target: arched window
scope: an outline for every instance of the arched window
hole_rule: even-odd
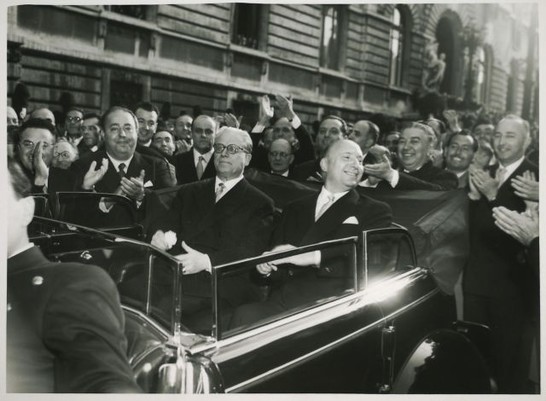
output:
[[[390,68],[389,81],[390,85],[401,86],[403,85],[403,66],[405,46],[407,27],[407,23],[404,11],[399,5],[393,11],[391,23],[390,48]]]

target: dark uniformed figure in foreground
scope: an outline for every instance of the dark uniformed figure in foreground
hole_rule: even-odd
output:
[[[8,163],[10,184],[6,185],[8,218],[7,265],[8,272],[7,293],[7,392],[35,393],[64,392],[76,393],[85,392],[139,392],[126,356],[127,341],[124,335],[124,319],[115,285],[107,273],[95,266],[72,263],[53,263],[47,260],[39,249],[28,241],[27,227],[33,218],[34,210],[34,199],[27,196],[30,191],[30,184],[17,163],[9,158]]]

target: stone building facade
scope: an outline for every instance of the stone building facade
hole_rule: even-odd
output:
[[[72,92],[77,105],[89,111],[101,112],[113,104],[133,105],[140,100],[150,100],[159,106],[169,101],[173,117],[198,105],[206,113],[220,113],[230,108],[252,120],[257,117],[257,97],[265,93],[290,93],[294,97],[296,110],[307,125],[327,113],[334,113],[352,121],[378,111],[402,120],[416,116],[415,91],[421,87],[427,43],[437,42],[437,54],[445,53],[446,67],[440,91],[454,97],[463,97],[468,76],[468,45],[462,35],[469,24],[482,29],[483,41],[473,52],[473,99],[494,111],[510,111],[536,118],[538,113],[537,3],[492,4],[351,4],[345,5],[212,3],[200,4],[116,6],[92,5],[63,6],[51,5],[23,5],[8,7],[8,100],[12,95],[15,84],[20,81],[27,85],[31,94],[30,109],[42,105],[58,110],[62,92]]]

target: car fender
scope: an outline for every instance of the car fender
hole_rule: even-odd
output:
[[[478,394],[491,393],[494,387],[487,363],[476,347],[465,335],[452,330],[442,329],[433,332],[425,336],[414,349],[403,365],[392,387],[392,393],[401,394],[467,394],[471,393]]]

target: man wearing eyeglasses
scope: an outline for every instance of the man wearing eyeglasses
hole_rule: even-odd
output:
[[[193,120],[192,127],[192,138],[193,146],[189,151],[175,156],[176,176],[179,184],[183,184],[197,181],[208,178],[214,177],[216,173],[214,162],[212,162],[214,151],[213,146],[215,142],[215,138],[218,128],[218,124],[212,117],[205,115],[200,115]]]
[[[273,141],[269,147],[268,158],[271,174],[279,175],[284,177],[291,178],[292,173],[291,168],[295,158],[293,150],[293,145],[287,140],[283,138],[280,138]]]
[[[67,140],[75,146],[78,147],[83,138],[81,128],[84,116],[83,111],[77,108],[71,108],[67,113],[65,119],[65,133]]]
[[[266,195],[247,182],[243,175],[244,168],[250,163],[252,150],[252,141],[248,133],[240,129],[225,127],[219,132],[214,145],[214,163],[216,170],[216,177],[201,180],[181,187],[164,219],[157,219],[156,226],[149,232],[154,234],[151,243],[161,249],[171,251],[183,264],[183,273],[193,277],[183,281],[184,294],[203,300],[204,304],[209,305],[211,291],[209,273],[214,266],[261,254],[267,248],[274,211],[273,201]],[[244,282],[233,283],[233,291],[226,290],[226,301],[234,306],[244,301]]]

